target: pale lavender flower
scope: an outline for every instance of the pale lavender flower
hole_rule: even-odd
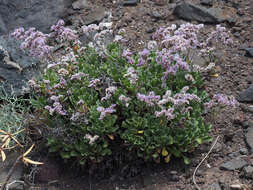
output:
[[[116,106],[116,104],[112,104],[110,107],[106,108],[105,108],[101,106],[100,105],[97,109],[97,111],[101,113],[99,119],[100,120],[102,120],[105,116],[115,112],[117,111],[114,109]]]
[[[99,24],[99,29],[102,30],[107,29],[111,29],[112,27],[112,22],[108,23],[110,22],[106,23],[103,23],[103,22]]]
[[[156,41],[152,40],[154,41],[149,41],[147,47],[149,50],[156,50],[158,46]]]
[[[148,95],[137,93],[137,99],[146,103],[150,106],[154,106],[155,104],[153,103],[157,103],[160,99],[160,95],[154,95],[156,94],[152,91],[148,94],[150,95]]]
[[[66,69],[62,68],[61,67],[58,71],[58,74],[61,76],[65,76],[69,74],[69,73]]]
[[[64,97],[62,96],[64,95],[57,95],[59,96],[52,95],[50,98],[50,100],[52,100],[56,102],[59,102],[60,98]]]
[[[127,77],[131,84],[135,85],[138,79],[138,75],[136,74],[138,74],[136,70],[132,67],[129,67],[126,74],[125,73],[124,77]]]
[[[53,114],[55,110],[55,109],[50,106],[48,106],[48,105],[44,107],[45,109],[49,111],[50,115],[54,115]]]
[[[171,120],[175,118],[175,115],[173,114],[174,110],[174,108],[170,108],[166,110],[166,109],[161,110],[160,112],[158,111],[155,112],[155,116],[158,117],[160,117],[164,115],[166,116],[168,120]]]
[[[190,82],[194,82],[195,81],[192,75],[190,74],[186,74],[185,77],[186,80]]]
[[[140,52],[139,53],[140,56],[145,58],[150,55],[150,51],[145,48],[146,49],[142,49],[144,50]]]
[[[89,87],[93,87],[94,88],[100,83],[100,79],[95,79],[91,80],[88,86]]]
[[[83,105],[84,103],[84,101],[83,100],[79,100],[77,103],[77,105]]]
[[[220,106],[225,107],[229,107],[236,108],[239,104],[236,99],[232,96],[228,96],[223,94],[215,94],[212,99],[208,102],[204,104],[206,111],[207,111],[214,107]]]
[[[89,144],[91,145],[95,144],[93,143],[100,137],[98,135],[92,136],[90,134],[86,134],[84,137],[84,139],[85,139],[89,140]]]
[[[35,28],[31,28],[26,31],[24,31],[24,28],[18,28],[20,29],[16,29],[10,36],[20,40],[22,41],[20,47],[23,50],[28,50],[30,55],[30,56],[40,58],[48,58],[48,57],[51,52],[52,47],[48,45],[47,44],[47,43],[49,36],[48,34],[43,34],[42,32],[38,31],[35,30]]]
[[[129,105],[129,101],[132,99],[128,97],[127,97],[124,95],[120,95],[119,98],[120,101],[124,102],[126,107],[130,106]]]
[[[103,101],[107,100],[114,94],[117,89],[117,87],[113,86],[109,86],[111,87],[106,88],[106,96],[101,99],[101,101]]]
[[[28,85],[33,88],[36,89],[36,88],[40,88],[40,87],[35,79],[31,79],[28,81]]]
[[[62,105],[61,106],[60,102],[56,101],[55,103],[54,101],[53,107],[47,105],[46,107],[45,105],[45,109],[49,111],[50,115],[53,115],[54,112],[58,113],[60,115],[66,115],[67,114],[65,110],[63,110]]]
[[[78,39],[78,35],[76,35],[77,32],[69,28],[64,27],[64,23],[65,24],[63,20],[59,20],[55,26],[54,24],[51,28],[52,34],[51,32],[50,36],[55,38],[61,42],[70,41],[74,43],[75,44],[80,44],[79,40]]]
[[[50,80],[47,80],[43,79],[44,84],[50,84]]]
[[[51,69],[53,69],[57,67],[57,66],[61,64],[62,63],[57,62],[59,63],[52,63],[47,65],[47,69],[53,68]]]
[[[89,74],[85,74],[81,72],[77,73],[73,75],[72,75],[70,80],[75,80],[73,79],[80,80],[81,80],[81,77],[87,77],[88,75]]]
[[[139,58],[138,61],[138,62],[137,66],[141,66],[145,64],[146,62],[143,58]]]

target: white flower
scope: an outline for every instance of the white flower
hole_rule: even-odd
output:
[[[58,70],[58,74],[63,75],[64,76],[69,74],[69,73],[66,69],[62,68]]]

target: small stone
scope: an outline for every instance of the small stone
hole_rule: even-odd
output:
[[[250,129],[249,127],[245,136],[247,145],[248,145],[252,152],[253,148],[253,127],[250,127]]]
[[[243,160],[240,158],[234,158],[236,159],[232,159],[232,160],[225,163],[220,166],[220,169],[231,171],[235,170],[239,170],[248,164],[247,163],[247,162]]]
[[[148,33],[153,33],[153,28],[147,28],[146,31]]]
[[[247,155],[248,151],[247,148],[241,148],[239,152],[241,153],[239,154],[246,155]]]
[[[216,183],[209,185],[207,188],[207,190],[221,190],[221,188],[219,184],[217,183]]]
[[[83,9],[87,7],[87,0],[78,0],[72,3],[72,8],[75,10],[79,10]]]
[[[253,57],[253,48],[245,48],[246,54],[245,55],[249,57]]]
[[[217,142],[216,145],[215,145],[213,150],[216,152],[220,152],[223,148],[223,145],[221,143]]]
[[[157,11],[153,11],[152,13],[152,17],[156,19],[157,20],[161,19],[162,17],[162,15]]]
[[[124,6],[136,6],[139,2],[139,0],[124,0],[123,3]]]

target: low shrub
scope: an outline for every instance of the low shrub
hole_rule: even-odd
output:
[[[48,137],[49,151],[59,153],[63,159],[76,161],[80,164],[101,162],[105,157],[110,155],[115,151],[120,151],[122,155],[136,155],[146,160],[162,161],[169,162],[172,156],[184,158],[185,164],[189,163],[186,153],[194,151],[195,147],[211,139],[209,133],[211,126],[205,123],[203,117],[204,113],[216,107],[230,106],[235,107],[237,103],[233,97],[222,95],[216,95],[211,99],[203,87],[202,73],[211,71],[215,64],[211,63],[206,67],[195,66],[189,55],[190,50],[194,50],[200,54],[212,58],[211,53],[215,50],[211,46],[214,41],[228,45],[232,42],[224,27],[217,25],[217,30],[210,34],[206,40],[200,40],[198,34],[203,25],[184,24],[178,27],[174,25],[160,29],[153,35],[153,41],[148,42],[147,47],[142,51],[134,53],[124,47],[126,34],[123,29],[115,37],[114,41],[107,46],[104,45],[103,40],[106,36],[113,34],[110,23],[102,23],[98,25],[83,26],[83,32],[94,36],[94,42],[82,47],[76,32],[64,27],[63,21],[59,21],[52,29],[52,33],[46,35],[32,29],[25,32],[22,28],[15,31],[12,35],[23,41],[22,48],[27,49],[31,55],[39,57],[49,62],[42,79],[32,79],[29,83],[36,95],[32,102],[34,106],[47,120],[47,124],[51,130]],[[66,44],[65,55],[58,61],[52,59],[50,41]]]

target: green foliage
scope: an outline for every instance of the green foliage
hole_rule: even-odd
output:
[[[0,108],[0,129],[10,134],[16,134],[15,137],[21,144],[25,144],[25,133],[20,131],[25,131],[26,114],[29,110],[30,108],[26,105],[30,102],[27,102],[29,101],[16,96],[7,94],[4,88],[5,87],[0,86],[0,92],[1,90],[0,99],[0,103],[1,101]],[[9,145],[10,147],[14,145],[16,143],[12,141],[11,141]]]

